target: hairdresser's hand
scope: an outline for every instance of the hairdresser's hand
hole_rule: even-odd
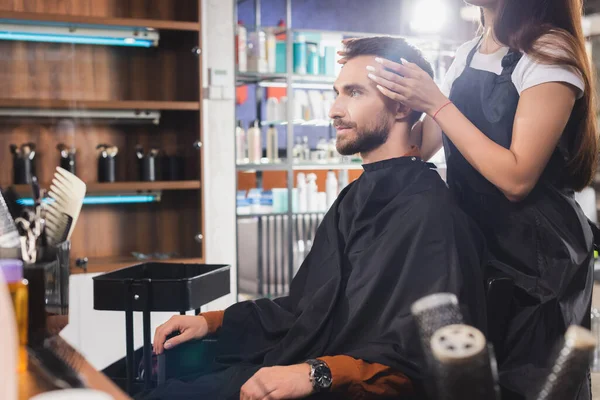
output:
[[[313,388],[309,378],[310,372],[310,366],[306,363],[288,366],[279,366],[262,368],[242,386],[240,394],[240,400],[262,400],[297,399],[307,397],[313,393]]]
[[[177,315],[172,317],[166,322],[156,328],[153,344],[153,349],[156,354],[161,354],[164,349],[169,349],[192,339],[201,339],[208,334],[208,327],[206,319],[202,316],[195,316]],[[179,330],[180,334],[166,341],[167,336]]]
[[[428,73],[415,64],[402,59],[402,64],[379,58],[376,58],[377,65],[367,66],[369,78],[377,84],[377,88],[386,96],[395,101],[399,102],[416,111],[424,112],[432,117],[448,100]]]
[[[338,55],[342,57],[338,60],[338,63],[344,65],[347,61],[345,49],[337,52]],[[356,40],[356,38],[349,38],[342,40],[342,44],[345,46],[346,46],[354,40]]]

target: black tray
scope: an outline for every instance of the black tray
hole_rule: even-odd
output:
[[[196,309],[218,298],[230,293],[230,265],[189,264],[163,263],[151,262],[136,265],[94,277],[94,310],[126,311],[127,305],[127,294],[130,289],[134,297],[133,306],[133,311],[145,311],[146,295],[146,285],[149,285],[149,311],[186,311]]]

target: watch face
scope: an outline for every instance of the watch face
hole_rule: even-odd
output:
[[[330,387],[332,383],[332,379],[330,370],[327,366],[323,365],[319,365],[315,367],[315,372],[314,374],[315,380],[319,387],[326,389]]]

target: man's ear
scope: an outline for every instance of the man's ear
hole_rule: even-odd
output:
[[[408,121],[413,110],[402,103],[397,102],[394,104],[395,110],[395,120],[399,122],[406,121]]]

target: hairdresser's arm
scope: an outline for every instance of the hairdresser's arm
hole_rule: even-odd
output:
[[[510,201],[517,202],[523,200],[535,186],[556,147],[570,117],[576,98],[576,88],[568,84],[555,82],[545,83],[522,91],[514,121],[511,146],[507,149],[490,139],[465,117],[458,108],[448,101],[447,97],[442,93],[430,76],[415,64],[404,61],[400,64],[381,59],[382,66],[397,73],[390,73],[381,68],[372,75],[380,90],[383,94],[400,102],[415,110],[423,111],[433,118],[469,163],[489,181],[495,185]]]

